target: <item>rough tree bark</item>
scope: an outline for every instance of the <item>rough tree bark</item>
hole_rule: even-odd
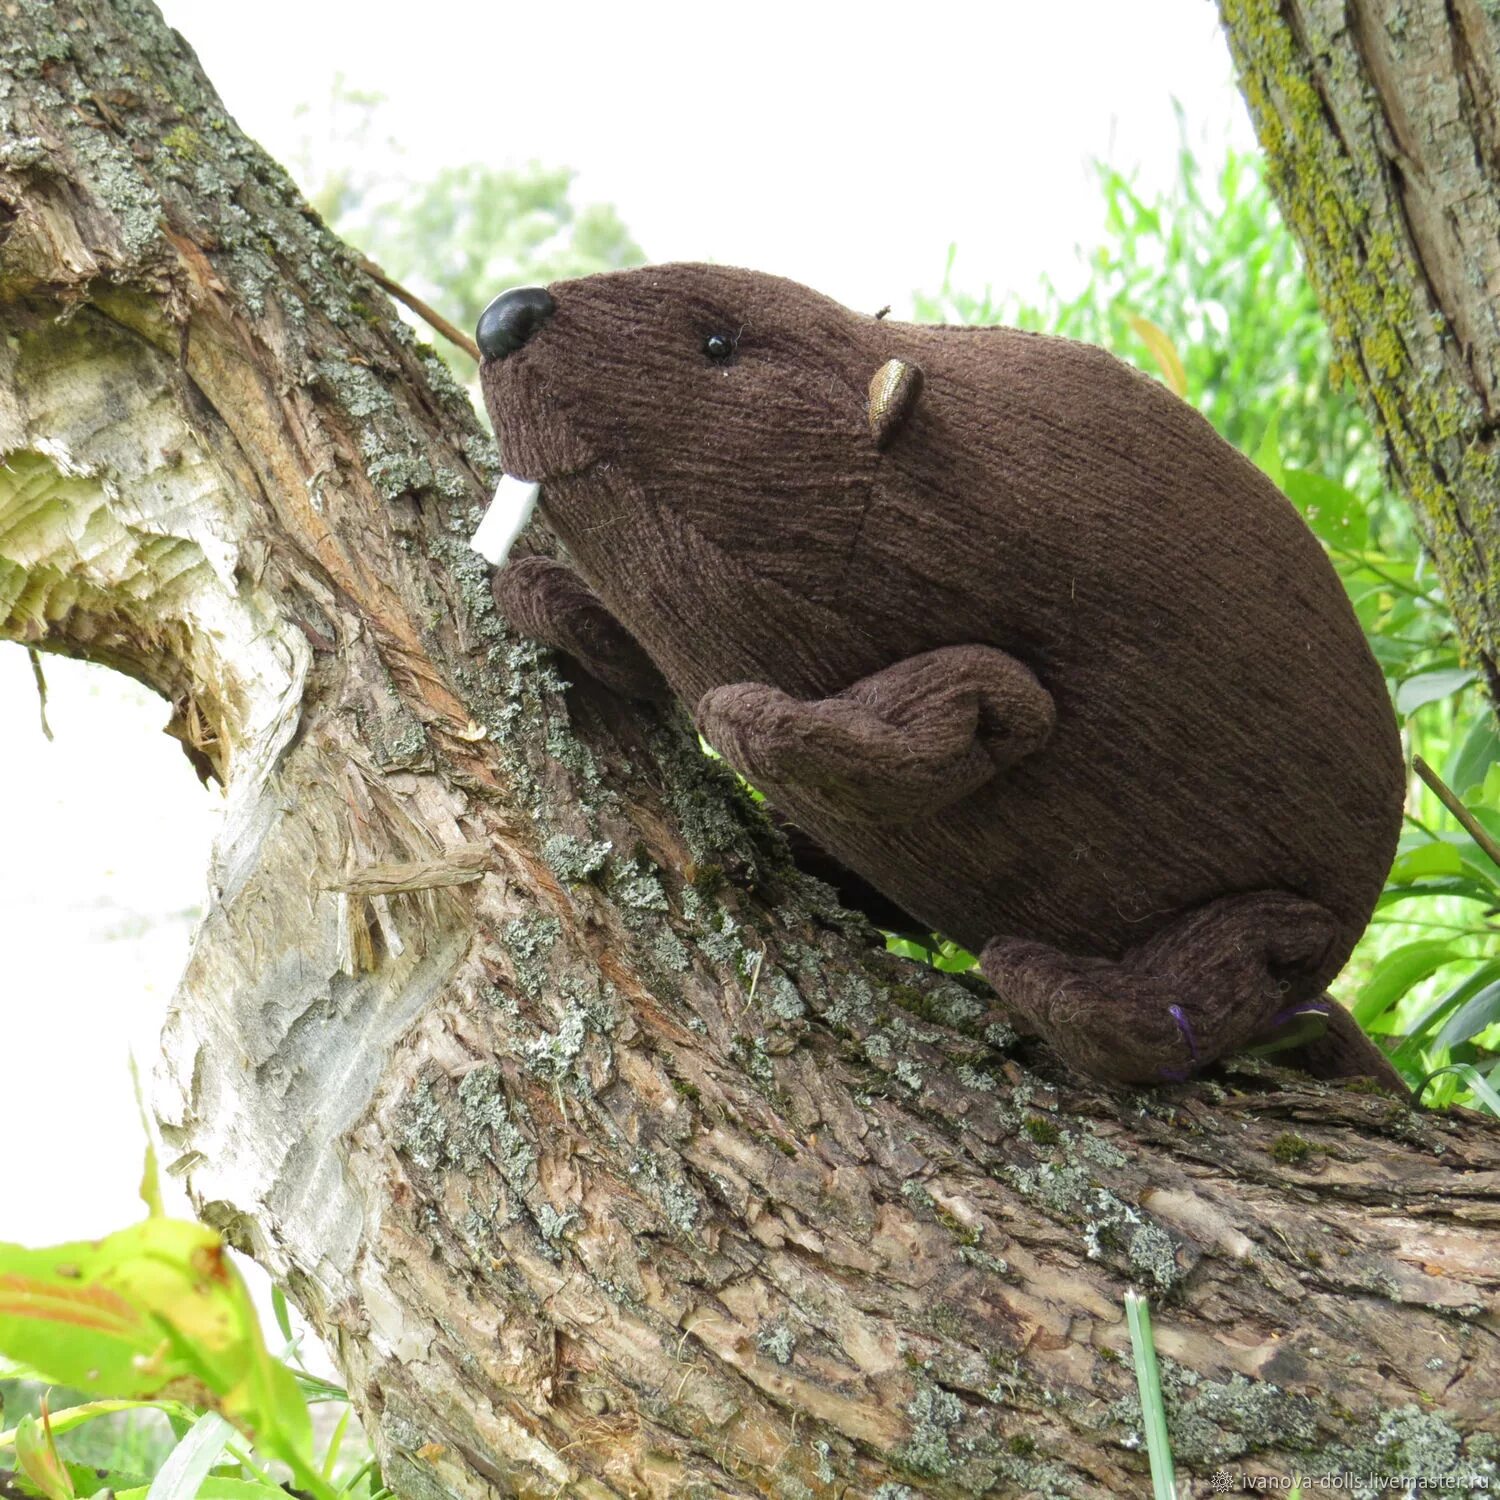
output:
[[[1132,1283],[1153,1294],[1176,1448],[1184,1470],[1494,1473],[1500,1388],[1500,1135],[1478,1117],[1425,1117],[1392,1098],[1250,1066],[1196,1086],[1111,1094],[1085,1087],[1006,1032],[984,991],[885,954],[871,928],[805,875],[676,718],[654,718],[559,677],[557,664],[508,634],[466,541],[496,469],[465,400],[279,170],[233,128],[186,47],[143,0],[4,0],[0,7],[0,636],[109,663],[160,689],[195,763],[224,778],[229,814],[210,869],[210,899],[166,1034],[162,1129],[203,1215],[277,1274],[336,1353],[394,1488],[405,1496],[1139,1494],[1146,1470],[1121,1300]]]
[[[1335,342],[1340,371],[1358,394],[1385,443],[1391,471],[1411,501],[1464,640],[1500,703],[1500,299],[1500,9],[1487,0],[1218,0],[1238,73],[1268,163],[1270,184],[1301,247]]]

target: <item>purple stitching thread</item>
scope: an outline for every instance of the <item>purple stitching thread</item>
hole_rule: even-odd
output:
[[[1190,1062],[1187,1068],[1163,1068],[1159,1070],[1159,1076],[1171,1081],[1186,1081],[1198,1060],[1199,1054],[1192,1026],[1182,1007],[1178,1005],[1173,1005],[1168,1008],[1168,1012],[1174,1019],[1189,1049]]]
[[[1168,1013],[1173,1016],[1188,1046],[1191,1062],[1196,1064],[1199,1056],[1195,1038],[1191,1024],[1182,1007],[1178,1005],[1171,1005]]]

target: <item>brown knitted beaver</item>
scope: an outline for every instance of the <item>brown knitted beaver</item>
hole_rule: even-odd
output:
[[[1334,571],[1290,503],[1182,401],[1096,347],[1011,330],[900,325],[857,314],[782,278],[711,266],[671,264],[505,293],[480,319],[484,389],[508,473],[542,485],[541,510],[577,567],[528,556],[497,575],[497,599],[517,628],[568,653],[600,681],[634,695],[676,694],[723,757],[838,859],[923,922],[981,954],[982,970],[1018,1023],[1086,1072],[1127,1082],[1177,1078],[1331,1005],[1320,1071],[1369,1071],[1379,1063],[1345,1013],[1322,994],[1363,930],[1395,848],[1403,795],[1402,753],[1384,685]]]

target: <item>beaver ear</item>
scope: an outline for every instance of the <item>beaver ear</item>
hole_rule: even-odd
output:
[[[876,448],[883,448],[915,408],[923,387],[923,375],[919,366],[899,359],[891,359],[881,366],[871,379],[868,390],[868,422]]]

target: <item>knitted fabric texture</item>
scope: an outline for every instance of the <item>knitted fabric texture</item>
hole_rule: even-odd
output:
[[[496,575],[497,599],[518,628],[561,649],[618,691],[682,699],[710,744],[831,855],[921,922],[971,948],[1013,1019],[1092,1075],[1139,1082],[1187,1075],[1273,1028],[1290,1009],[1318,1001],[1364,929],[1396,846],[1403,795],[1402,753],[1382,678],[1323,549],[1273,484],[1164,387],[1093,346],[1013,330],[903,325],[856,314],[797,284],[745,270],[677,264],[554,284],[555,311],[520,350],[484,364],[482,382],[508,473],[542,483],[540,509],[576,568],[524,558]]]

